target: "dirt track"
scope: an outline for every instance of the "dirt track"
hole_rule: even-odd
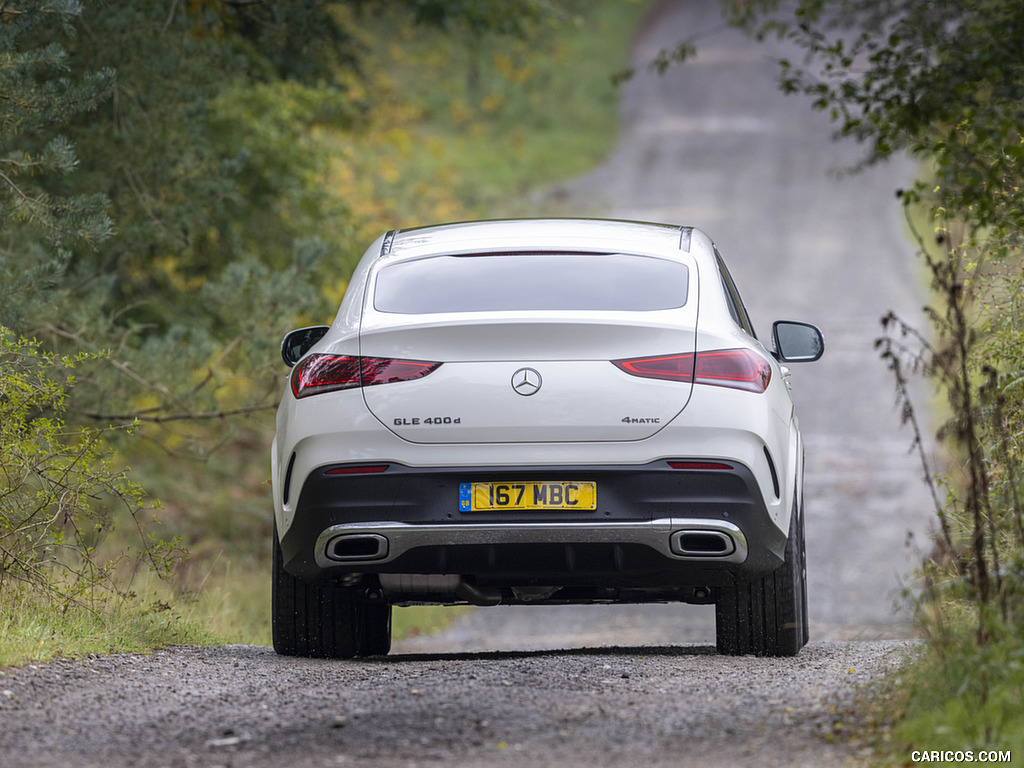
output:
[[[5,768],[74,768],[230,766],[558,766],[744,766],[796,768],[856,764],[861,756],[856,745],[831,741],[843,716],[835,711],[861,685],[901,659],[906,644],[856,642],[813,645],[795,659],[722,658],[706,647],[652,646],[546,652],[405,655],[354,662],[328,662],[276,657],[270,649],[250,646],[169,649],[149,657],[117,656],[24,669],[0,678],[0,757]]]

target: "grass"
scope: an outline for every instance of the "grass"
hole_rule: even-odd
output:
[[[270,622],[270,594],[269,563],[257,558],[224,558],[216,562],[192,594],[181,597],[175,602],[185,624],[201,626],[220,642],[270,645],[272,641]],[[393,637],[400,638],[428,634],[444,629],[463,609],[457,608],[415,606],[395,609],[393,613]],[[150,583],[154,596],[162,591],[162,585]]]
[[[876,754],[873,764],[885,766],[902,766],[912,764],[908,759],[914,751],[939,751],[954,755],[967,751],[1024,753],[1024,645],[1018,628],[986,646],[977,645],[973,623],[965,619],[955,628],[944,628],[939,636],[932,635],[912,659],[871,693],[875,697],[855,719],[861,721],[857,739],[874,741]],[[963,762],[931,760],[930,765],[959,765]]]
[[[93,654],[120,653],[147,653],[162,647],[180,645],[255,644],[270,645],[272,641],[269,617],[269,570],[253,559],[234,562],[226,559],[218,561],[210,571],[207,582],[192,594],[179,594],[169,585],[147,574],[136,578],[130,595],[58,606],[46,603],[38,595],[22,590],[5,592],[0,603],[0,668],[59,658],[80,658]],[[393,635],[397,638],[434,634],[467,609],[416,606],[393,609]]]
[[[98,605],[75,604],[58,608],[29,597],[16,598],[7,594],[0,605],[0,668],[56,658],[79,658],[96,653],[146,653],[156,648],[172,645],[215,644],[219,639],[199,622],[185,619],[165,603],[146,604],[139,600],[106,602]]]

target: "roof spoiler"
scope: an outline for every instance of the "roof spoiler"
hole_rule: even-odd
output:
[[[680,227],[680,238],[679,247],[681,251],[689,253],[690,249],[693,227],[688,226]]]
[[[390,254],[395,236],[398,232],[398,230],[393,230],[387,232],[384,236],[378,258],[386,256]]]

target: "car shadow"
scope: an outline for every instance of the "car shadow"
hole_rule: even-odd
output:
[[[648,657],[687,657],[720,655],[714,646],[700,645],[673,645],[669,646],[610,646],[561,649],[473,651],[393,653],[387,656],[361,658],[360,661],[371,663],[392,664],[432,661],[491,661],[556,657],[592,657],[615,656]]]

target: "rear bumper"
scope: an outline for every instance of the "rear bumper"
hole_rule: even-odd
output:
[[[665,460],[639,466],[420,468],[391,464],[384,473],[361,475],[329,475],[330,464],[309,474],[298,497],[294,522],[281,539],[285,568],[296,576],[312,579],[331,574],[460,574],[483,584],[576,584],[645,588],[724,583],[733,574],[769,573],[782,563],[786,536],[771,520],[753,473],[743,465],[730,461],[728,470],[673,469]],[[459,483],[518,480],[594,480],[598,485],[598,509],[587,512],[566,511],[462,512],[459,505]]]
[[[361,566],[369,564],[379,567],[403,558],[407,553],[420,548],[560,544],[573,545],[580,544],[637,545],[647,547],[663,557],[672,559],[739,564],[746,562],[748,551],[746,538],[738,526],[722,521],[668,518],[649,521],[605,523],[599,522],[555,523],[480,523],[432,525],[384,522],[369,525],[353,524],[331,526],[321,533],[313,547],[317,567],[327,570],[341,566]]]

